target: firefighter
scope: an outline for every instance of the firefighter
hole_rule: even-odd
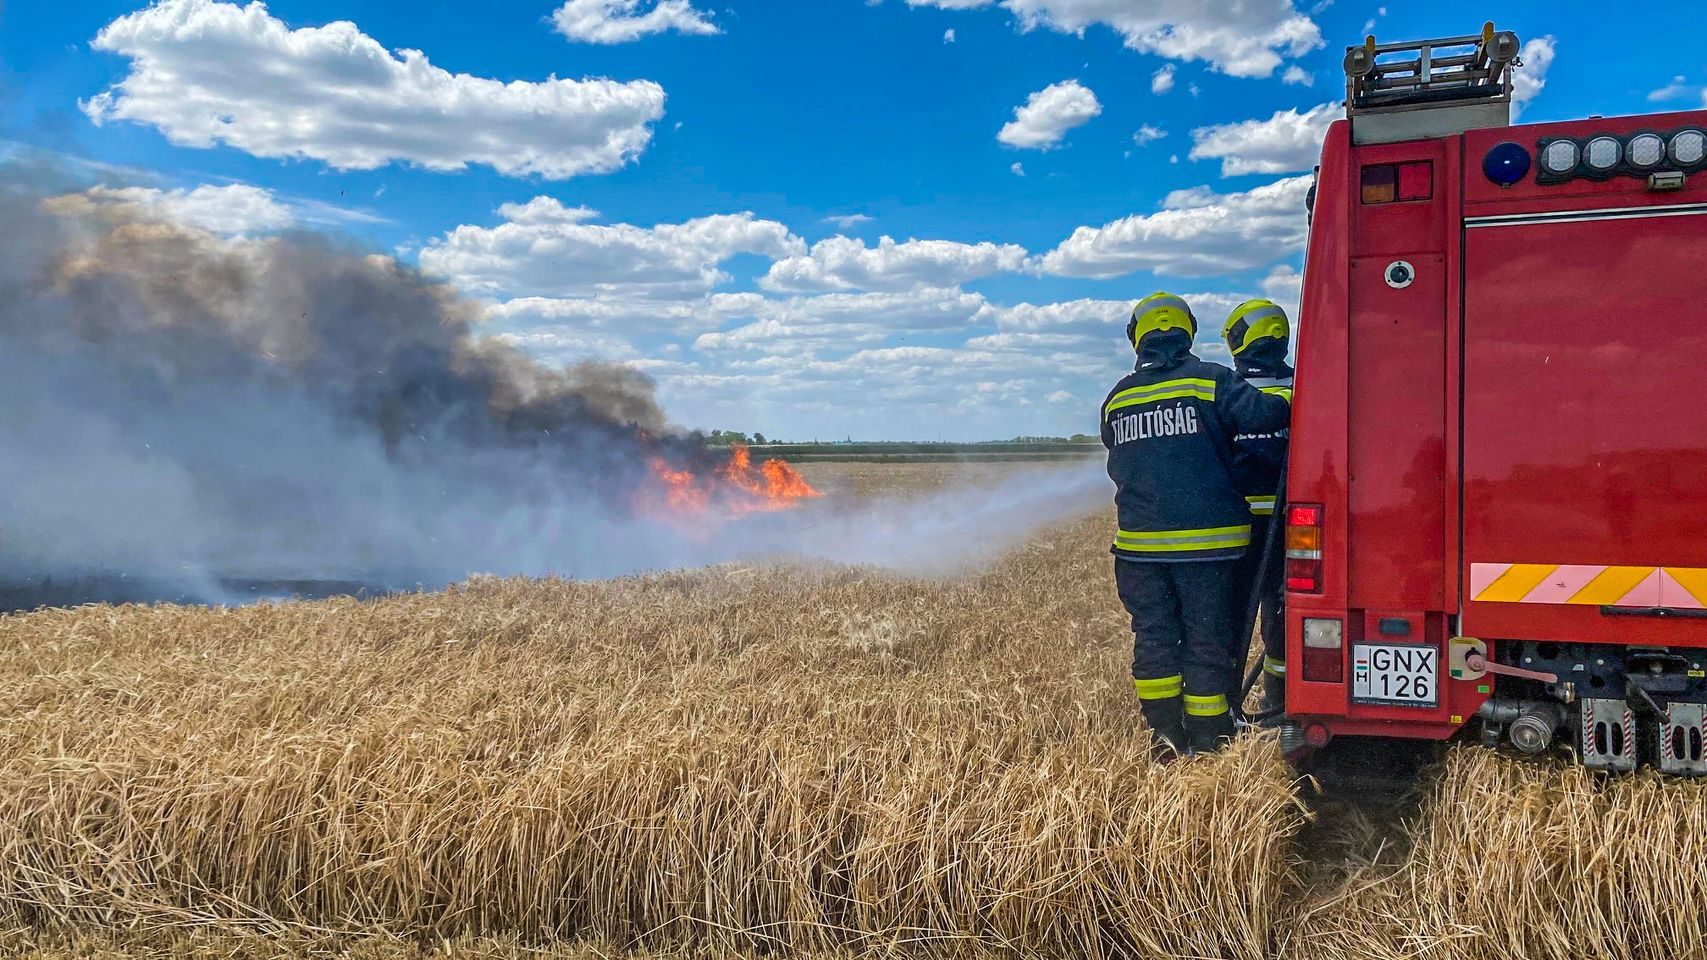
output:
[[[1234,440],[1233,473],[1239,491],[1249,505],[1253,529],[1251,549],[1242,557],[1235,611],[1242,627],[1253,590],[1261,597],[1261,633],[1263,644],[1263,712],[1283,709],[1285,694],[1285,635],[1281,612],[1283,593],[1283,560],[1274,557],[1260,584],[1256,582],[1264,542],[1277,507],[1276,494],[1287,451],[1288,431],[1283,429],[1240,433]],[[1239,305],[1230,314],[1222,331],[1240,377],[1263,392],[1291,402],[1294,370],[1287,361],[1290,327],[1284,310],[1268,299],[1251,299]],[[1232,655],[1241,674],[1250,638],[1238,637]]]
[[[1234,733],[1227,693],[1231,685],[1228,653],[1237,630],[1233,615],[1239,560],[1251,542],[1251,512],[1232,480],[1232,438],[1239,433],[1275,432],[1288,424],[1289,404],[1247,384],[1228,368],[1200,360],[1191,352],[1199,324],[1184,299],[1158,292],[1136,304],[1125,332],[1137,356],[1136,369],[1117,383],[1102,406],[1101,438],[1108,451],[1108,472],[1116,487],[1118,531],[1113,547],[1116,586],[1134,630],[1133,676],[1140,703],[1158,758],[1215,749]]]

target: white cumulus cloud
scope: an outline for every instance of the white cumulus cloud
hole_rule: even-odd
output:
[[[1042,28],[1082,35],[1087,28],[1101,24],[1120,34],[1127,48],[1176,60],[1203,60],[1220,72],[1243,77],[1269,77],[1287,57],[1297,57],[1322,46],[1320,31],[1313,21],[1295,8],[1290,0],[1056,0],[906,0],[909,5],[965,10],[997,6],[1013,14],[1021,30]]]
[[[288,228],[296,222],[296,216],[268,190],[245,184],[203,185],[192,188],[165,189],[133,186],[113,187],[98,185],[81,192],[52,198],[47,203],[50,209],[63,213],[91,213],[127,221],[148,221],[178,224],[224,235],[245,235]]]
[[[1045,273],[1065,276],[1110,278],[1146,269],[1162,275],[1193,277],[1219,275],[1268,265],[1301,251],[1306,230],[1303,200],[1312,179],[1308,175],[1285,179],[1240,193],[1218,194],[1205,187],[1171,193],[1163,209],[1153,214],[1128,216],[1099,227],[1082,226],[1040,260]]]
[[[1523,65],[1513,71],[1512,116],[1515,121],[1528,104],[1539,94],[1546,84],[1547,75],[1556,53],[1556,42],[1554,36],[1549,35],[1526,41],[1521,48],[1520,57]]]
[[[1015,346],[1044,343],[1062,347],[1076,341],[1090,348],[1103,338],[1118,339],[1135,301],[1144,293],[1129,300],[1082,299],[1041,305],[1024,302],[1004,306],[992,304],[983,310],[983,317],[996,328],[1003,339],[993,342]]]
[[[1143,146],[1167,136],[1167,132],[1161,128],[1148,124],[1143,124],[1133,135],[1133,140],[1136,145]]]
[[[1151,91],[1155,94],[1164,94],[1173,89],[1175,82],[1175,68],[1173,64],[1166,64],[1153,72],[1151,80]]]
[[[639,348],[630,340],[620,335],[589,329],[579,329],[568,325],[511,332],[507,331],[488,334],[494,339],[521,350],[544,362],[558,366],[565,366],[589,360],[620,363],[641,369],[644,357]]]
[[[706,296],[682,299],[657,299],[645,297],[520,297],[492,305],[486,312],[486,318],[495,328],[513,336],[550,335],[561,337],[597,335],[609,343],[612,337],[662,336],[671,338],[690,337],[716,329],[730,321],[758,315],[767,301],[757,293],[717,293]]]
[[[1194,129],[1191,133],[1194,143],[1189,155],[1192,160],[1221,159],[1223,177],[1251,173],[1284,173],[1311,169],[1319,159],[1323,140],[1330,124],[1344,114],[1338,102],[1330,102],[1299,112],[1296,108],[1280,111],[1265,120],[1249,120]]]
[[[1675,75],[1667,85],[1652,91],[1647,95],[1647,99],[1652,102],[1661,102],[1686,99],[1694,95],[1699,89],[1696,85],[1690,84],[1684,75]]]
[[[1030,94],[1025,104],[1014,109],[1015,119],[1002,127],[997,136],[998,142],[1018,148],[1047,150],[1057,145],[1068,131],[1084,124],[1101,113],[1102,108],[1093,91],[1074,80],[1066,80]]]
[[[1264,297],[1273,301],[1284,308],[1296,328],[1299,318],[1299,305],[1301,300],[1303,276],[1296,268],[1288,263],[1275,266],[1261,282]]]
[[[537,196],[525,203],[508,202],[500,205],[497,211],[500,216],[511,223],[527,225],[556,224],[572,224],[596,219],[600,216],[599,212],[585,206],[567,207],[553,197]]]
[[[1133,300],[1080,300],[1057,303],[998,304],[956,289],[923,288],[899,293],[844,293],[766,301],[748,321],[696,336],[686,363],[658,366],[654,371],[667,404],[679,401],[698,415],[739,411],[743,422],[764,412],[766,433],[792,435],[799,429],[771,422],[810,424],[802,436],[875,436],[917,439],[936,435],[978,437],[1094,432],[1097,406],[1108,386],[1130,369],[1133,357],[1122,334]],[[1192,304],[1208,332],[1245,296],[1236,292],[1193,293],[1176,290]],[[1211,331],[1199,339],[1198,355],[1226,362],[1227,352]],[[1133,289],[1134,300],[1152,288]]]
[[[996,273],[1018,271],[1024,266],[1027,254],[1022,246],[984,242],[969,244],[943,240],[908,240],[900,243],[884,235],[875,247],[867,247],[863,240],[837,236],[815,243],[808,254],[775,261],[760,282],[766,289],[796,292],[835,290],[897,290],[918,287],[949,287]]]
[[[714,35],[720,32],[707,13],[695,8],[689,0],[657,0],[641,13],[641,0],[567,0],[554,13],[552,19],[556,30],[570,39],[589,43],[610,44],[630,42],[651,34],[673,31],[697,35]]]
[[[1008,306],[990,305],[983,311],[982,318],[994,324],[998,330],[1019,340],[1029,337],[1048,337],[1059,346],[1074,342],[1082,343],[1087,350],[1121,340],[1127,320],[1136,301],[1154,291],[1142,289],[1126,300],[1083,299],[1039,305],[1023,302]],[[1219,331],[1222,320],[1240,303],[1249,298],[1240,293],[1178,293],[1191,307],[1203,331]]]
[[[857,213],[841,215],[830,215],[822,218],[822,222],[833,224],[839,228],[845,230],[850,229],[860,224],[873,221],[872,217],[866,214]]]
[[[616,170],[639,155],[650,142],[651,124],[663,115],[664,90],[650,81],[581,80],[503,81],[447,72],[417,50],[391,51],[347,21],[294,30],[271,15],[260,1],[243,6],[212,0],[165,0],[103,26],[92,45],[130,60],[128,74],[113,87],[79,104],[93,122],[130,121],[156,126],[174,145],[208,148],[221,143],[263,158],[313,158],[339,169],[374,169],[399,160],[443,172],[483,163],[506,175],[538,175],[552,180]]]
[[[680,223],[642,227],[629,224],[596,224],[584,222],[594,214],[581,208],[566,208],[553,198],[539,197],[526,204],[506,205],[499,211],[506,221],[496,226],[461,225],[428,243],[418,256],[421,267],[476,294],[555,298],[614,294],[676,298],[698,295],[731,278],[719,266],[738,254],[748,253],[780,258],[804,254],[806,245],[782,224],[746,213],[707,216]]]
[[[751,312],[752,321],[732,329],[699,335],[693,344],[696,351],[706,352],[743,351],[770,355],[839,350],[885,342],[890,336],[924,332],[943,332],[963,329],[978,322],[986,302],[982,296],[953,287],[926,288],[903,291],[846,293],[764,300]]]

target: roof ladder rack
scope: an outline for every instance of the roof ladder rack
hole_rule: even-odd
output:
[[[1476,128],[1510,125],[1511,67],[1520,66],[1518,37],[1510,31],[1496,31],[1491,22],[1477,35],[1378,45],[1372,35],[1360,46],[1348,47],[1345,57],[1347,116],[1352,119],[1354,143],[1380,143],[1445,136]]]

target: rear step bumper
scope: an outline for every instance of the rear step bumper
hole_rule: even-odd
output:
[[[1633,772],[1640,761],[1634,715],[1627,702],[1621,699],[1582,699],[1580,703],[1580,724],[1579,755],[1582,763],[1589,768],[1614,772]]]
[[[1656,754],[1659,768],[1664,773],[1694,776],[1707,775],[1707,704],[1672,702],[1667,708],[1658,725],[1658,742]]]
[[[1645,761],[1666,775],[1707,778],[1707,703],[1671,702],[1658,717],[1636,715],[1628,700],[1603,698],[1577,701],[1575,755],[1586,768],[1608,773],[1633,773]],[[1281,749],[1290,762],[1297,763],[1341,736],[1380,741],[1446,740],[1457,730],[1372,722],[1352,722],[1326,717],[1287,717],[1278,723]],[[1484,729],[1483,744],[1493,748],[1503,742],[1502,725]],[[1568,743],[1572,735],[1566,723],[1560,732]]]

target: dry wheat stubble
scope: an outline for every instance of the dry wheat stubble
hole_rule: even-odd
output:
[[[103,607],[1,619],[0,897],[7,921],[51,931],[218,922],[298,935],[367,930],[416,939],[484,935],[738,949],[1001,948],[1082,955],[1264,955],[1288,880],[1287,834],[1303,815],[1273,750],[1258,744],[1184,772],[1161,772],[1148,763],[1125,684],[1120,624],[1089,529],[1044,538],[979,575],[929,582],[832,567],[719,568],[602,583],[478,581],[442,594],[218,610]]]
[[[0,950],[83,956],[286,952],[508,956],[543,946],[566,957],[630,947],[726,956],[757,951],[1112,956],[1479,958],[1703,955],[1707,822],[1701,788],[1646,776],[1604,785],[1568,767],[1515,765],[1475,749],[1455,752],[1425,801],[1402,860],[1352,871],[1336,887],[1303,889],[1294,839],[1305,815],[1288,773],[1266,742],[1165,772],[1146,761],[1124,671],[1126,642],[1098,518],[1046,533],[981,574],[929,582],[832,567],[725,567],[601,583],[477,581],[443,594],[218,610],[101,607],[0,618],[0,929]]]

